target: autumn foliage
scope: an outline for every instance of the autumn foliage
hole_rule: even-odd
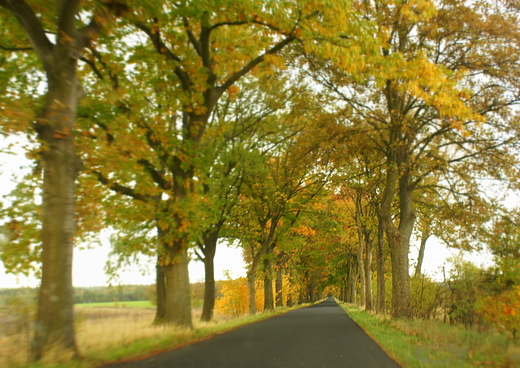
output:
[[[517,332],[520,331],[520,287],[518,285],[508,290],[504,291],[497,295],[487,297],[478,302],[477,310],[483,320],[493,325],[502,330],[508,331],[513,336],[511,337],[516,338]]]
[[[236,317],[246,314],[248,310],[249,294],[247,283],[247,278],[243,277],[232,279],[227,271],[226,274],[227,280],[221,282],[220,293],[223,295],[216,299],[215,306],[216,312],[219,313],[231,316]],[[263,288],[261,282],[256,282],[256,306],[257,310],[263,310]]]

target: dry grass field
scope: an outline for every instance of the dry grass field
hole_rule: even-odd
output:
[[[237,326],[268,317],[270,314],[234,319],[228,316],[217,314],[212,322],[206,323],[200,322],[201,308],[193,308],[194,330],[181,329],[173,326],[152,324],[156,311],[152,308],[83,306],[76,308],[76,331],[77,345],[82,359],[78,361],[70,361],[71,356],[54,356],[50,354],[46,361],[33,367],[74,367],[89,368],[108,362],[145,356],[156,351],[167,350],[187,342],[196,340],[212,334],[231,329]],[[30,366],[27,359],[29,349],[31,318],[30,314],[18,314],[12,309],[10,313],[0,311],[0,367],[19,368]],[[274,313],[281,313],[288,310],[284,308]]]

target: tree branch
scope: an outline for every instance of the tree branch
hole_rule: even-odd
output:
[[[22,47],[18,48],[14,47],[7,47],[0,45],[0,49],[4,50],[5,51],[14,51],[12,52],[19,51],[31,51],[35,49],[31,47]]]
[[[100,183],[106,186],[111,190],[118,193],[132,198],[143,202],[147,203],[155,199],[154,197],[148,195],[144,195],[136,193],[134,189],[121,185],[117,183],[113,183],[108,179],[101,173],[97,171],[92,171],[92,173],[96,175]]]
[[[135,22],[134,25],[141,30],[146,33],[149,38],[154,46],[157,52],[165,56],[169,59],[181,63],[181,58],[171,52],[171,50],[165,45],[160,36],[159,30],[152,31],[147,25],[141,22]]]
[[[255,67],[259,64],[264,61],[266,55],[272,55],[276,53],[295,40],[296,40],[296,36],[289,36],[278,43],[266,52],[252,60],[245,66],[240,70],[229,77],[227,81],[219,88],[219,92],[222,93],[226,90]]]
[[[141,30],[146,33],[156,50],[159,54],[164,55],[170,60],[174,61],[180,64],[182,60],[178,55],[173,54],[163,41],[160,35],[159,29],[152,30],[145,24],[141,22],[135,22],[134,25]],[[180,80],[180,81],[184,90],[190,92],[192,83],[188,74],[178,65],[173,70]]]
[[[52,65],[53,61],[53,54],[54,46],[47,37],[39,19],[38,18],[31,7],[23,0],[0,0],[0,6],[10,10],[17,19],[27,35],[32,46],[44,64],[46,69]]]
[[[191,30],[191,25],[190,27],[189,20],[185,17],[183,17],[183,23],[186,30],[186,32],[190,41],[194,47],[198,55],[202,57],[201,45],[200,44]]]
[[[172,184],[163,177],[160,172],[156,170],[153,164],[149,161],[145,159],[140,159],[136,162],[143,166],[146,170],[151,176],[155,183],[159,185],[162,189],[167,190],[171,189],[172,188]]]

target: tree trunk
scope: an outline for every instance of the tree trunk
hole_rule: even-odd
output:
[[[420,250],[419,248],[418,259],[417,264],[415,270],[415,275],[416,277],[421,276],[422,272],[422,265],[424,257],[425,249],[427,241],[430,236],[428,229],[423,229],[421,239]]]
[[[32,359],[39,360],[47,349],[54,348],[69,350],[77,354],[74,332],[72,269],[73,250],[75,231],[75,183],[79,167],[79,162],[75,151],[73,131],[77,107],[81,94],[81,88],[75,72],[76,68],[74,59],[66,63],[62,61],[57,65],[54,74],[48,76],[48,89],[44,114],[38,124],[38,135],[42,142],[43,183],[41,212],[42,226],[42,275],[38,301],[38,310],[35,322],[34,336],[32,342]]]
[[[398,167],[405,168],[404,172],[399,175],[396,166],[389,165],[387,175],[387,181],[384,194],[382,208],[382,216],[384,223],[390,248],[390,252],[392,263],[392,315],[395,317],[409,317],[411,312],[410,303],[409,262],[408,256],[409,248],[409,242],[412,232],[415,220],[412,204],[412,190],[410,186],[410,176],[406,171],[408,165],[405,154],[401,152],[401,156],[398,161]],[[397,179],[399,182],[399,227],[395,227],[393,222],[391,210],[392,202],[396,189]]]
[[[276,290],[275,288],[276,294],[276,306],[279,307],[283,307],[283,300],[284,302],[283,295],[283,269],[279,266],[276,271]]]
[[[255,315],[257,311],[256,308],[256,290],[255,286],[256,280],[256,267],[253,263],[247,273],[247,277],[249,296],[249,314],[251,315]]]
[[[204,239],[204,247],[203,251],[204,255],[205,281],[204,298],[203,308],[201,316],[201,321],[210,321],[213,317],[216,290],[215,288],[214,265],[214,260],[218,239],[218,231],[210,234]]]
[[[166,310],[166,294],[165,273],[164,266],[161,265],[160,257],[158,257],[158,262],[156,266],[156,296],[157,300],[156,307],[156,315],[153,323],[159,323],[165,318]]]
[[[348,293],[347,298],[347,302],[350,303],[356,303],[357,289],[357,283],[358,275],[356,267],[356,262],[351,258],[350,257],[349,260],[348,286],[347,291]]]
[[[190,288],[188,268],[189,258],[185,251],[179,255],[168,265],[163,266],[165,270],[166,290],[166,309],[163,321],[167,323],[190,328],[194,327],[192,324]]]
[[[384,243],[384,238],[385,234],[384,225],[380,213],[378,216],[378,243],[376,260],[377,262],[377,303],[376,307],[378,313],[383,314],[385,313],[386,305],[385,272]]]
[[[264,312],[267,311],[274,310],[273,288],[272,281],[272,268],[268,259],[265,258],[264,261]]]
[[[308,289],[309,301],[312,303],[316,302],[315,301],[315,293],[314,286],[313,282],[310,282],[309,285]]]
[[[360,199],[356,198],[356,214],[355,218],[357,229],[359,246],[358,249],[358,268],[361,286],[360,291],[360,305],[363,309],[366,304],[366,286],[365,271],[363,259],[364,251],[364,241],[362,228],[361,221],[361,215],[360,211],[361,201]]]
[[[372,253],[373,247],[371,239],[366,239],[366,246],[365,269],[365,309],[368,310],[372,310],[373,308],[372,271]]]
[[[287,291],[287,305],[288,307],[292,307],[293,305],[293,289],[291,269],[289,268],[287,272],[288,272],[289,280],[289,287]]]
[[[408,256],[410,239],[413,229],[415,218],[413,211],[412,196],[414,189],[412,182],[410,156],[413,131],[407,125],[403,120],[402,108],[403,104],[402,97],[393,80],[387,80],[385,94],[388,111],[391,117],[389,136],[386,169],[386,180],[381,207],[381,214],[388,240],[392,264],[392,316],[397,317],[409,317],[411,312],[410,303],[409,263]],[[398,203],[399,225],[395,226],[392,214],[392,205],[399,185],[398,192],[399,201]]]
[[[214,268],[214,258],[209,258],[206,254],[204,261],[205,276],[204,299],[203,308],[201,316],[201,321],[211,321],[213,317],[214,308],[216,291],[215,287]]]

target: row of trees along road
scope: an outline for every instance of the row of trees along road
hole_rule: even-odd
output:
[[[23,133],[33,145],[34,169],[11,195],[11,204],[2,211],[7,242],[0,256],[9,272],[35,272],[42,277],[31,357],[38,361],[50,345],[77,352],[74,334],[71,268],[73,246],[107,228],[114,230],[112,273],[143,255],[156,257],[157,322],[192,327],[188,270],[189,250],[204,263],[206,273],[203,321],[212,319],[215,297],[213,262],[219,239],[241,244],[247,263],[251,314],[256,312],[255,283],[259,275],[264,276],[264,308],[274,308],[272,277],[276,270],[276,304],[282,304],[282,274],[299,285],[300,299],[313,299],[327,288],[339,290],[346,300],[355,301],[359,279],[362,304],[367,308],[385,309],[385,273],[392,274],[392,315],[411,316],[408,248],[415,228],[426,239],[434,234],[450,245],[468,249],[489,238],[491,223],[499,216],[515,219],[483,194],[482,178],[498,180],[514,190],[517,184],[519,46],[518,9],[515,2],[407,1],[224,1],[66,0],[53,2],[0,0],[1,130],[4,135]],[[377,298],[372,297],[372,252],[376,252]],[[497,254],[512,255],[493,242]],[[41,193],[41,205],[33,201]]]

